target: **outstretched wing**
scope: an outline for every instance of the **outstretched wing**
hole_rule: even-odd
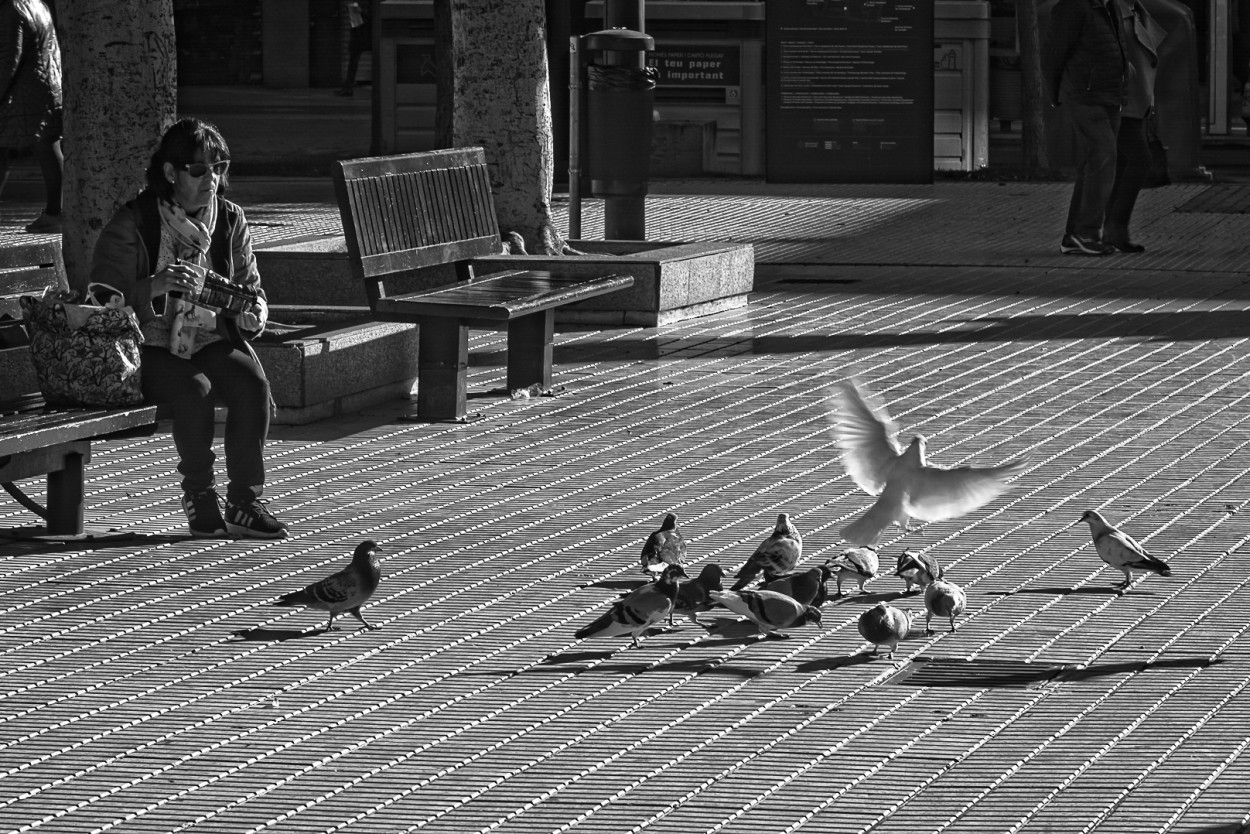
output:
[[[841,451],[844,467],[853,481],[870,495],[878,495],[883,490],[893,464],[902,451],[897,440],[898,429],[881,402],[852,378],[840,384],[835,395],[836,410],[830,417],[837,444]]]
[[[1009,488],[1010,480],[1020,474],[1027,464],[1018,460],[1000,466],[980,468],[966,467],[947,469],[926,466],[908,474],[909,480],[906,490],[905,509],[911,517],[924,521],[937,521],[957,517],[984,506]]]

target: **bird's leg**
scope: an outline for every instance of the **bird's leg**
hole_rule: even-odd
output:
[[[925,624],[925,635],[930,637],[933,633],[930,623],[931,619],[931,613],[926,613]]]
[[[334,614],[332,611],[329,615],[329,619],[324,629],[324,632],[328,632],[334,630],[333,624]]]
[[[367,622],[360,611],[359,605],[358,607],[349,610],[349,612],[365,626],[369,630],[375,630],[381,627],[375,626]]]
[[[837,588],[837,592],[834,596],[835,599],[841,598],[843,595],[841,584],[841,578],[838,574],[835,578]]]
[[[957,631],[955,623],[955,617],[953,613],[949,616],[950,624],[950,629],[951,633],[955,633]]]

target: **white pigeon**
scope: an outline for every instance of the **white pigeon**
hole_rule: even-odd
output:
[[[926,586],[924,598],[926,612],[925,631],[926,637],[934,632],[930,626],[931,617],[936,616],[947,617],[950,623],[950,629],[952,633],[956,631],[955,617],[964,611],[966,604],[966,596],[964,591],[958,586],[951,582],[944,580],[935,580]]]
[[[871,608],[867,609],[860,614],[857,624],[860,635],[873,644],[872,654],[876,655],[881,646],[887,649],[886,657],[891,659],[899,642],[907,637],[910,627],[910,619],[907,613],[901,609],[890,606],[884,602],[880,602]]]
[[[1101,559],[1109,565],[1122,571],[1125,576],[1124,582],[1114,584],[1122,592],[1128,588],[1132,581],[1132,570],[1151,572],[1167,577],[1171,575],[1171,569],[1164,561],[1148,553],[1133,537],[1111,525],[1096,511],[1089,510],[1084,513],[1080,520],[1089,523],[1094,546]]]
[[[999,466],[979,468],[967,467],[945,468],[928,464],[925,455],[925,437],[916,435],[904,450],[897,439],[898,428],[880,401],[853,379],[840,385],[836,395],[837,409],[831,416],[835,436],[848,475],[868,494],[878,496],[877,500],[861,517],[841,529],[842,538],[855,545],[875,547],[891,522],[908,532],[910,519],[936,521],[958,517],[985,505],[1007,489],[1010,480],[1022,472],[1026,464],[1019,460]]]
[[[905,593],[913,593],[913,584],[917,590],[922,590],[932,582],[943,577],[944,571],[932,555],[917,551],[905,550],[897,557],[895,574],[903,579],[905,583]]]
[[[842,585],[843,580],[856,582],[860,593],[867,593],[863,586],[878,575],[879,564],[877,552],[874,547],[856,547],[847,549],[829,561],[829,565],[837,584],[837,597],[843,597]]]

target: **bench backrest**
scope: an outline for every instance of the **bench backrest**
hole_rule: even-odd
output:
[[[26,343],[24,331],[21,326],[22,314],[18,299],[23,295],[41,296],[46,288],[61,290],[68,288],[60,241],[43,241],[27,243],[6,244],[0,248],[0,348]]]
[[[39,393],[38,383],[29,356],[29,341],[22,325],[22,314],[18,299],[23,295],[41,296],[46,288],[66,290],[67,283],[60,241],[53,240],[39,242],[7,244],[0,248],[0,402],[12,402]]]
[[[339,161],[333,173],[347,249],[356,277],[364,283],[371,307],[386,294],[384,280],[389,276],[434,266],[457,263],[459,278],[471,277],[468,260],[501,252],[500,239],[483,148],[475,147]]]

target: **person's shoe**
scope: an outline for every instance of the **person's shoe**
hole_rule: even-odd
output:
[[[260,499],[254,499],[246,503],[238,504],[229,501],[226,506],[225,525],[230,534],[242,537],[269,539],[285,538],[288,534],[287,525],[275,519]]]
[[[333,93],[334,95],[339,96],[351,97],[355,94],[351,88],[344,87],[334,90]]]
[[[1101,256],[1108,255],[1116,250],[1113,246],[1094,239],[1085,238],[1074,234],[1067,234],[1062,238],[1060,250],[1062,254],[1077,254],[1091,256]]]
[[[225,536],[227,532],[226,525],[221,512],[218,495],[212,488],[193,492],[185,492],[182,501],[184,511],[187,515],[190,534],[194,537],[203,538],[211,538]]]
[[[29,233],[58,233],[62,231],[63,224],[61,215],[50,215],[45,212],[40,214],[37,218],[25,227],[25,231]]]
[[[1113,247],[1118,253],[1133,254],[1143,253],[1146,249],[1144,245],[1139,244],[1129,241],[1118,242],[1112,241],[1108,241],[1109,245]]]

